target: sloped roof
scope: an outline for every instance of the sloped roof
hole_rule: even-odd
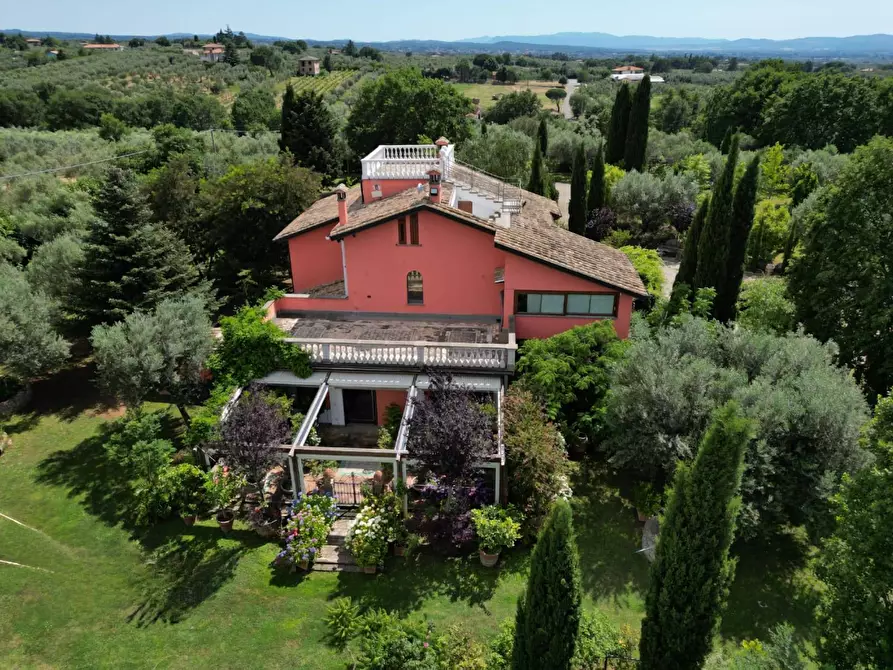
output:
[[[332,225],[329,237],[338,238],[420,209],[438,212],[453,219],[495,233],[495,246],[634,295],[646,296],[647,292],[636,270],[623,252],[564,229],[553,223],[561,214],[558,204],[551,199],[522,190],[522,212],[511,216],[511,226],[506,228],[445,204],[452,199],[453,185],[445,181],[441,186],[443,203],[430,203],[427,186],[420,192],[414,187],[385,198],[363,203],[361,185],[356,185],[348,190],[348,224],[343,226],[338,223],[337,195],[333,193],[324,196],[294,220],[276,236],[276,240],[287,238],[324,225]]]
[[[628,258],[623,252],[567,230],[558,226],[530,219],[523,213],[513,217],[510,228],[498,228],[495,238],[496,246],[601,283],[635,295],[646,296],[647,292],[637,272]]]

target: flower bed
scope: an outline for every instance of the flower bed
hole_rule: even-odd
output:
[[[337,506],[335,498],[329,495],[317,494],[299,495],[299,497],[290,506],[288,520],[285,533],[285,547],[272,562],[275,567],[287,567],[291,569],[300,564],[311,565],[321,550],[337,517]]]
[[[395,541],[402,535],[403,523],[402,506],[399,498],[392,491],[379,496],[366,496],[358,512],[355,523],[348,534],[346,545],[360,567],[373,567],[381,564],[387,552],[389,543]]]

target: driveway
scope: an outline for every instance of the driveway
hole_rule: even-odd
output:
[[[567,91],[567,95],[562,102],[562,111],[565,118],[570,119],[574,118],[569,101],[578,86],[578,80],[574,79],[568,79],[565,89]]]

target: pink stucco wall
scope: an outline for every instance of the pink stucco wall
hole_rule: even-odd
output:
[[[511,253],[506,253],[505,284],[504,324],[515,307],[515,293],[520,292],[554,291],[607,292],[616,294],[615,290],[592,281],[558,270]],[[515,322],[517,339],[544,338],[562,332],[570,328],[597,320],[585,318],[541,315],[516,316]],[[631,295],[619,294],[617,316],[614,320],[615,329],[621,338],[628,337],[633,299]]]
[[[406,402],[407,392],[402,390],[387,389],[383,390],[380,389],[375,391],[376,394],[377,422],[379,426],[384,425],[386,415],[385,411],[388,405],[395,403],[403,410]]]
[[[334,226],[327,224],[292,237],[288,241],[292,279],[295,293],[300,293],[319,285],[342,280],[342,264],[340,244],[325,238]]]
[[[427,177],[422,179],[363,179],[361,184],[364,202],[368,203],[373,201],[372,193],[375,184],[379,184],[383,199],[410,188],[414,188],[420,183],[427,184],[428,180]]]

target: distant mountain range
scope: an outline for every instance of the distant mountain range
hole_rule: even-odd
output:
[[[749,56],[803,57],[824,59],[864,57],[893,58],[893,34],[880,34],[844,37],[810,37],[782,40],[748,38],[733,40],[690,37],[620,36],[597,32],[562,32],[546,35],[523,35],[485,36],[448,42],[433,40],[402,40],[383,42],[356,42],[362,45],[368,44],[383,50],[455,53],[468,53],[478,51],[496,52],[501,51],[543,53],[563,51],[576,55],[600,55],[640,53],[693,52]],[[7,33],[21,33],[32,36],[52,36],[60,39],[91,40],[95,35],[86,33],[10,29],[0,30]],[[245,33],[254,42],[270,42],[292,38]],[[308,44],[342,46],[348,39],[318,40],[306,38]],[[126,41],[135,36],[154,39],[157,35],[111,35],[117,40]],[[173,33],[165,35],[172,40],[192,37],[192,33]],[[198,33],[199,38],[206,39],[213,35]]]
[[[883,34],[843,37],[810,37],[782,40],[745,38],[734,40],[693,37],[662,37],[633,35],[619,36],[597,32],[564,32],[546,35],[532,35],[488,36],[465,39],[460,42],[480,44],[494,44],[502,42],[512,42],[536,45],[561,45],[571,47],[606,49],[614,51],[704,51],[739,52],[781,52],[788,51],[800,53],[814,52],[817,56],[823,53],[860,54],[893,53],[893,35]]]

